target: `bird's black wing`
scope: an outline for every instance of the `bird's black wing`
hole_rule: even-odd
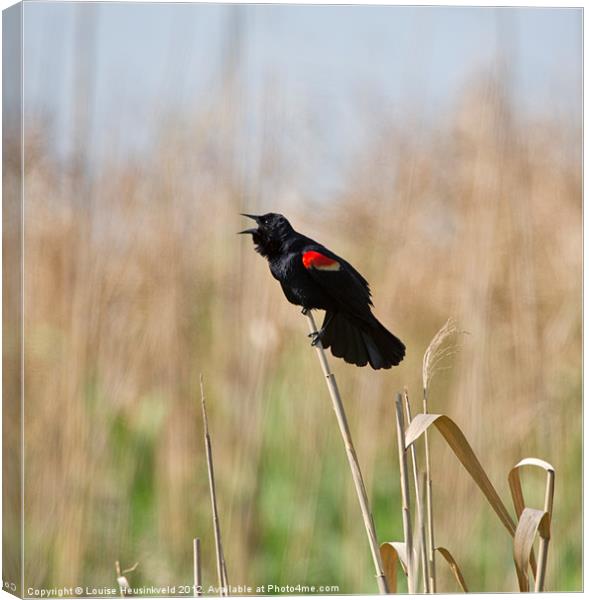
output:
[[[321,245],[315,243],[304,246],[301,253],[301,259],[308,274],[332,298],[346,311],[358,318],[364,320],[370,318],[371,314],[370,307],[372,303],[369,285],[365,278],[350,264]]]

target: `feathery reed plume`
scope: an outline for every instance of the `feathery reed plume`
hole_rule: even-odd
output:
[[[401,485],[402,515],[404,535],[406,551],[408,586],[408,592],[411,594],[416,592],[414,566],[415,560],[413,544],[413,536],[411,518],[409,484],[409,480],[407,460],[407,454],[405,442],[405,430],[401,394],[398,394],[395,405],[396,409],[396,423]]]
[[[453,318],[449,318],[439,331],[434,336],[426,350],[423,359],[422,373],[423,389],[428,391],[429,385],[435,374],[441,370],[440,362],[444,359],[456,354],[457,346],[454,344],[445,344],[450,338],[460,333],[465,333],[458,329]]]
[[[419,537],[419,554],[421,558],[421,569],[422,567],[424,593],[429,593],[429,562],[427,556],[427,547],[426,540],[425,521],[423,513],[423,507],[425,504],[425,488],[427,487],[425,477],[425,473],[422,474],[423,478],[423,483],[420,491],[416,449],[415,445],[411,445],[410,447],[413,479],[414,481],[415,497]],[[405,386],[403,395],[406,419],[408,425],[411,423],[412,417],[407,388]]]
[[[445,345],[446,341],[458,332],[454,319],[449,318],[443,326],[436,334],[430,343],[424,355],[422,369],[423,391],[423,413],[428,414],[428,397],[429,385],[434,376],[440,369],[440,362],[455,353],[456,349],[455,345]],[[429,563],[428,568],[430,581],[428,586],[431,593],[436,593],[435,548],[432,485],[431,472],[431,464],[428,432],[426,431],[424,437],[427,487],[426,488],[426,505],[428,529],[428,547],[427,551]]]
[[[194,586],[194,596],[197,597],[202,595],[201,561],[200,538],[193,538],[193,564]]]
[[[346,415],[334,375],[330,369],[325,352],[320,340],[316,342],[315,347],[323,373],[325,377],[344,444],[351,472],[359,502],[375,568],[379,594],[388,594],[388,587],[382,564],[373,518],[369,506],[368,498],[359,463],[353,443]],[[311,335],[317,333],[317,328],[311,311],[303,311],[307,319]]]
[[[208,472],[209,486],[213,519],[214,532],[216,552],[217,568],[219,587],[221,596],[228,596],[228,581],[225,560],[222,545],[220,523],[218,513],[215,481],[214,474],[211,439],[209,432],[205,400],[203,377],[201,373],[200,378],[201,404],[203,421],[205,448]]]

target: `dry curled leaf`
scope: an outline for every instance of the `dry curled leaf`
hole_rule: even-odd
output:
[[[406,545],[402,542],[385,542],[380,545],[380,553],[384,572],[388,583],[389,593],[397,593],[397,565],[400,564],[406,576],[407,574],[407,566]]]
[[[510,470],[508,480],[515,511],[519,521],[514,540],[514,557],[520,591],[529,591],[528,569],[529,565],[536,580],[536,591],[542,591],[543,589],[552,514],[554,491],[555,470],[551,464],[543,460],[531,457],[523,459]],[[521,483],[520,470],[524,467],[536,467],[542,469],[546,472],[546,481],[544,507],[542,511],[526,507]],[[542,540],[540,548],[540,570],[538,571],[532,545],[538,532]]]
[[[519,518],[525,507],[525,503],[521,484],[520,469],[527,466],[532,466],[540,468],[546,471],[547,475],[547,483],[544,509],[551,514],[553,499],[555,470],[553,466],[549,463],[540,459],[534,458],[524,458],[509,471],[508,480],[517,517]]]
[[[550,538],[550,519],[548,513],[540,510],[529,508],[524,508],[519,519],[514,539],[514,555],[520,591],[525,592],[529,591],[528,567],[532,553],[533,545],[537,534],[546,541]]]

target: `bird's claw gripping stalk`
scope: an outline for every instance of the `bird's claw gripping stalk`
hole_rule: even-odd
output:
[[[325,326],[318,331],[314,331],[308,334],[308,338],[312,338],[311,345],[314,348],[320,341],[321,337],[325,330]],[[303,308],[301,311],[302,314],[306,316],[311,314],[311,309]]]
[[[315,331],[313,332],[308,334],[308,337],[312,338],[311,345],[313,347],[314,347],[319,343],[321,336],[322,331]]]

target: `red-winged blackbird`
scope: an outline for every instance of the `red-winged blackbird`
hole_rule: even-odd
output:
[[[285,217],[279,214],[269,213],[261,216],[243,214],[255,220],[258,227],[239,232],[252,235],[256,251],[268,260],[272,276],[279,281],[289,302],[303,307],[303,312],[313,309],[321,309],[326,311],[322,327],[315,337],[314,344],[319,340],[325,348],[330,347],[334,356],[343,358],[346,362],[361,366],[369,363],[373,369],[389,368],[400,363],[405,354],[405,345],[376,319],[371,310],[372,303],[368,282],[346,261],[315,241],[295,231]]]

